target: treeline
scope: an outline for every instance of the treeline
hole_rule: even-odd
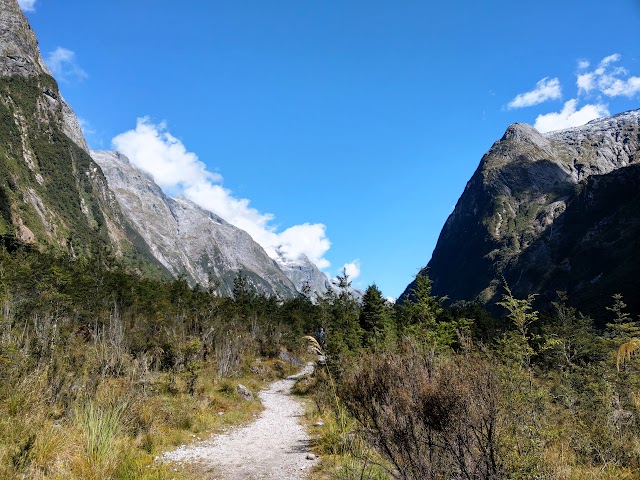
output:
[[[168,281],[153,280],[134,273],[106,249],[94,248],[91,256],[76,257],[43,253],[7,238],[0,245],[0,478],[127,478],[182,478],[179,474],[153,459],[163,451],[211,429],[251,419],[260,403],[243,401],[235,391],[240,382],[257,392],[262,383],[290,373],[297,367],[284,360],[304,352],[303,334],[316,331],[320,313],[307,297],[286,300],[255,294],[245,276],[237,275],[232,299],[218,296],[215,282],[191,289],[184,278]]]
[[[338,278],[340,287],[314,299],[307,294],[287,300],[255,294],[248,278],[238,274],[231,298],[218,296],[215,283],[190,289],[184,278],[168,281],[152,280],[131,272],[106,250],[97,249],[88,257],[43,254],[10,241],[0,248],[0,478],[184,478],[154,459],[161,452],[213,428],[250,418],[258,405],[240,401],[234,387],[240,381],[252,388],[292,370],[280,357],[304,355],[304,336],[326,329],[326,366],[298,385],[298,391],[311,393],[326,425],[320,430],[317,448],[331,474],[341,478],[462,479],[540,479],[637,478],[640,466],[640,382],[633,352],[640,347],[640,326],[626,312],[623,298],[616,295],[598,323],[607,325],[605,330],[595,330],[593,320],[569,306],[562,293],[548,312],[538,313],[531,308],[534,297],[519,300],[505,287],[502,318],[495,318],[475,303],[444,308],[444,299],[432,295],[429,277],[419,276],[412,297],[402,305],[391,305],[375,285],[369,287],[360,302],[353,296],[347,275]]]
[[[634,354],[640,347],[640,322],[626,314],[624,299],[616,294],[598,322],[607,328],[596,331],[593,320],[569,305],[562,291],[546,313],[533,310],[534,295],[522,300],[514,297],[506,284],[501,303],[505,316],[496,319],[478,305],[468,304],[444,308],[444,299],[432,296],[430,279],[420,275],[408,303],[396,306],[389,305],[375,286],[368,287],[361,306],[349,302],[346,289],[330,303],[327,369],[302,389],[315,391],[318,407],[329,419],[320,446],[324,453],[334,457],[338,478],[461,479],[613,479],[640,477],[640,377]]]

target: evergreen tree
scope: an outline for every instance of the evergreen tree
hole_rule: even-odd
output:
[[[407,302],[397,308],[398,322],[403,333],[414,337],[426,346],[440,350],[451,348],[457,341],[460,334],[469,335],[471,322],[464,318],[447,319],[444,315],[445,311],[442,305],[446,298],[432,295],[432,280],[426,275],[419,273],[416,277],[415,285]]]
[[[364,331],[363,342],[366,347],[377,346],[389,347],[396,337],[395,327],[391,308],[376,285],[375,284],[368,287],[363,297],[362,307],[359,318],[359,323]]]
[[[607,324],[608,333],[610,338],[611,338],[618,344],[627,342],[633,338],[640,338],[640,326],[637,322],[632,320],[630,314],[625,310],[627,306],[623,300],[623,296],[619,293],[613,295],[613,303],[611,307],[607,307],[605,308],[614,314],[613,322]]]
[[[232,294],[237,311],[242,318],[248,318],[251,312],[255,297],[255,293],[249,283],[247,276],[242,273],[240,270],[234,280]]]
[[[505,333],[502,342],[503,352],[514,359],[520,366],[528,371],[531,379],[531,360],[535,352],[531,343],[536,337],[530,333],[530,326],[538,320],[538,312],[533,309],[532,305],[535,295],[530,295],[525,299],[519,299],[514,297],[509,287],[505,283],[504,287],[506,292],[503,296],[503,301],[496,303],[503,307],[508,311],[507,315],[516,329]]]
[[[326,320],[327,340],[327,352],[332,355],[348,352],[356,352],[362,346],[362,336],[363,332],[359,322],[360,307],[351,290],[351,283],[345,269],[342,275],[338,275],[338,293],[328,291],[322,298],[320,303]]]
[[[565,292],[557,292],[559,299],[552,303],[554,310],[553,317],[547,322],[543,328],[545,339],[545,357],[554,367],[559,366],[563,372],[569,372],[597,361],[603,356],[602,344],[594,329],[592,319],[579,312],[573,307],[567,305],[568,298]]]

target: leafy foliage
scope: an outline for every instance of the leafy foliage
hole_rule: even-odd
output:
[[[471,322],[464,318],[456,317],[446,319],[444,306],[445,297],[439,298],[432,295],[432,282],[428,276],[420,273],[416,276],[415,285],[407,301],[398,307],[398,322],[402,332],[419,340],[423,345],[440,350],[445,350],[454,346],[461,336],[469,335]]]

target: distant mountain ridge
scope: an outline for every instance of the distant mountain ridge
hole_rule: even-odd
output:
[[[103,248],[110,249],[135,270],[155,276],[185,276],[191,284],[208,285],[210,279],[218,285],[218,294],[230,296],[236,275],[241,272],[256,292],[288,298],[299,295],[294,282],[308,284],[322,294],[327,278],[306,257],[282,263],[291,280],[282,270],[248,234],[185,199],[173,199],[165,195],[149,176],[136,169],[122,156],[113,152],[90,152],[75,114],[63,98],[39,51],[36,37],[16,0],[0,0],[0,197],[0,236],[15,238],[38,248],[65,251],[73,256],[90,255]]]
[[[143,237],[157,260],[175,276],[184,275],[191,284],[209,285],[209,279],[219,283],[218,292],[223,295],[231,295],[235,278],[238,273],[244,274],[256,291],[269,295],[277,294],[286,299],[297,295],[296,287],[259,245],[244,231],[230,224],[223,219],[183,198],[172,198],[164,194],[151,177],[132,165],[124,155],[113,151],[93,151],[92,156],[101,168],[124,213]]]
[[[485,154],[442,230],[430,261],[424,271],[432,278],[434,294],[448,296],[451,301],[474,300],[490,304],[499,299],[503,291],[501,285],[504,278],[517,295],[540,294],[539,302],[550,302],[557,290],[568,291],[568,296],[588,310],[601,310],[610,303],[612,293],[622,293],[630,307],[640,313],[640,305],[637,294],[640,283],[640,252],[638,222],[640,211],[638,167],[640,138],[640,109],[590,122],[584,126],[543,134],[526,124],[512,124],[500,140]],[[410,294],[412,283],[401,298]]]

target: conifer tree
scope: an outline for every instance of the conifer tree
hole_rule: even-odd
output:
[[[633,338],[640,338],[640,326],[637,321],[633,321],[629,313],[625,310],[627,306],[623,300],[623,296],[619,293],[613,295],[613,303],[611,307],[607,307],[605,308],[614,314],[614,318],[611,323],[607,323],[607,327],[609,335],[617,344],[627,342]]]
[[[398,322],[401,327],[402,333],[410,335],[428,347],[440,350],[452,347],[461,333],[466,335],[470,334],[470,321],[463,318],[445,319],[443,304],[447,297],[437,297],[432,294],[432,280],[426,275],[419,273],[416,277],[415,285],[407,302],[397,308]]]
[[[362,309],[360,313],[359,323],[364,331],[363,342],[365,346],[389,346],[395,338],[395,326],[393,320],[392,311],[387,301],[383,298],[382,293],[375,284],[368,287],[363,297]]]
[[[517,330],[507,332],[504,336],[502,343],[503,349],[508,356],[512,356],[520,365],[521,367],[527,369],[531,378],[531,360],[535,352],[531,343],[535,338],[530,331],[530,326],[538,320],[538,312],[533,309],[532,305],[535,295],[530,295],[525,299],[515,298],[506,282],[504,286],[506,292],[503,296],[503,301],[496,303],[503,307],[508,311],[507,315]]]
[[[558,301],[552,302],[554,309],[554,316],[542,327],[546,337],[545,348],[550,352],[544,355],[556,365],[564,372],[571,372],[578,366],[584,366],[599,359],[603,354],[601,342],[594,329],[592,319],[586,316],[567,304],[568,298],[566,292],[557,292]]]
[[[330,355],[333,354],[343,353],[347,351],[355,352],[362,346],[362,336],[363,332],[358,320],[359,320],[360,307],[351,290],[351,283],[345,269],[342,275],[337,275],[338,285],[338,292],[327,292],[320,303],[326,320],[327,334],[327,350]]]

